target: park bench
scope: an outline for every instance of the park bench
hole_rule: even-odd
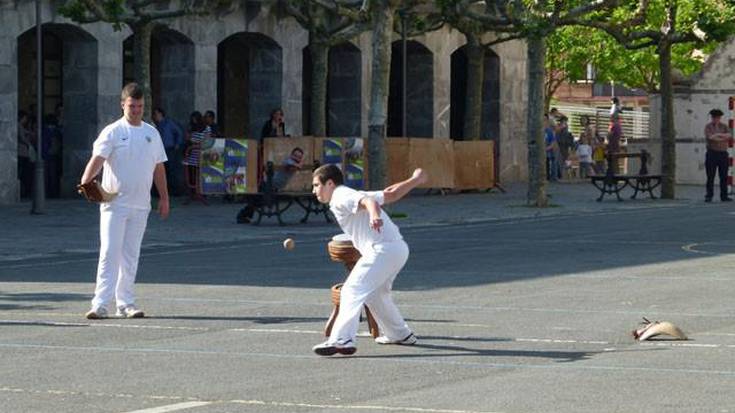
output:
[[[615,194],[619,202],[623,200],[620,196],[620,191],[629,186],[635,190],[630,199],[635,199],[639,192],[648,193],[651,199],[657,199],[652,190],[661,185],[662,175],[654,175],[648,174],[647,164],[650,158],[650,154],[643,149],[640,153],[609,153],[607,156],[607,169],[605,175],[590,175],[591,183],[600,191],[600,195],[597,199],[598,203],[602,200],[606,194]],[[640,158],[641,165],[638,174],[617,174],[618,160],[624,158]]]
[[[281,215],[296,203],[305,213],[299,222],[303,223],[308,222],[309,216],[313,214],[317,215],[322,214],[327,222],[331,222],[328,205],[319,202],[313,193],[304,191],[276,191],[272,186],[273,177],[275,168],[272,162],[267,162],[266,167],[266,180],[261,186],[261,191],[257,193],[248,195],[249,201],[253,203],[257,217],[253,221],[253,225],[259,225],[263,217],[270,218],[274,216],[277,218],[279,225],[285,225]]]

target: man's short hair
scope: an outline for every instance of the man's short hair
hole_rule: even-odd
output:
[[[209,117],[213,119],[217,118],[216,117],[215,112],[212,110],[207,110],[204,116]]]
[[[153,109],[153,113],[159,112],[162,116],[165,116],[166,115],[164,110],[160,107],[156,107]]]
[[[138,100],[143,99],[144,97],[143,89],[135,82],[132,82],[125,85],[122,90],[121,95],[121,101],[125,101],[129,97]]]
[[[332,180],[336,186],[343,185],[343,174],[339,167],[333,164],[326,164],[319,167],[313,172],[313,176],[318,178],[319,182],[322,184],[326,184],[328,180]]]
[[[293,154],[298,151],[299,153],[300,151],[303,155],[305,153],[303,149],[299,147],[296,147],[292,149],[291,154]]]
[[[713,117],[721,117],[723,116],[723,112],[719,109],[712,109],[709,113],[710,116]]]

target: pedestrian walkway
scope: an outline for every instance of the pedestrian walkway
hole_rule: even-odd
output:
[[[652,200],[648,199],[596,202],[597,191],[588,183],[555,183],[548,186],[551,206],[547,208],[528,207],[525,200],[527,188],[526,184],[514,184],[505,188],[505,194],[499,191],[440,195],[428,195],[422,190],[387,208],[401,228],[434,225],[445,225],[502,220],[603,213],[612,211],[675,207],[702,202],[705,188],[698,186],[679,186],[677,190],[678,200]],[[2,233],[0,240],[0,262],[59,256],[72,253],[96,253],[98,249],[98,211],[96,206],[80,199],[47,200],[45,215],[30,215],[30,202],[0,207],[0,226]],[[235,224],[235,216],[242,205],[213,199],[208,206],[197,204],[182,205],[183,199],[173,199],[170,219],[163,221],[152,211],[144,241],[143,248],[167,247],[200,243],[224,243],[258,239],[269,240],[286,235],[331,234],[337,229],[336,224],[327,224],[321,216],[311,216],[308,224],[298,224],[302,211],[295,207],[286,212],[285,221],[294,224],[280,227],[275,219],[264,219],[260,226]]]

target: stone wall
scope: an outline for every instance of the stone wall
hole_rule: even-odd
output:
[[[288,133],[295,137],[302,134],[302,58],[309,36],[293,19],[278,19],[266,10],[260,10],[249,3],[247,10],[240,9],[222,16],[180,18],[170,22],[162,45],[159,101],[173,119],[185,124],[191,111],[222,110],[218,105],[218,45],[230,36],[240,33],[256,34],[268,39],[271,44],[259,53],[248,54],[250,83],[246,134],[256,138],[271,109],[279,106],[284,109]],[[62,190],[65,195],[71,195],[91,151],[91,145],[101,128],[120,116],[119,95],[123,77],[123,41],[132,33],[127,29],[116,31],[107,23],[77,25],[55,14],[54,1],[43,1],[43,23],[52,25],[64,34],[64,101],[66,122]],[[18,36],[35,26],[34,2],[1,2],[0,8],[0,204],[18,201],[16,122],[18,107]],[[527,176],[525,122],[525,47],[523,42],[515,41],[493,47],[499,59],[499,131],[500,177],[503,182],[525,180]],[[420,67],[432,73],[423,83],[420,112],[413,115],[434,138],[449,138],[451,54],[465,43],[464,38],[459,32],[445,28],[411,39],[427,50]],[[361,90],[348,98],[332,90],[335,101],[330,104],[330,121],[339,131],[367,135],[371,49],[370,33],[364,33],[354,40],[355,49],[348,59],[352,68],[332,77],[333,82],[359,83]],[[394,34],[393,42],[400,40],[400,35]]]

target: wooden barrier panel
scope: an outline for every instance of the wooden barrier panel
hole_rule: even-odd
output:
[[[492,188],[495,184],[494,146],[495,142],[490,140],[483,141],[454,141],[453,145],[455,160],[455,184],[454,188],[459,190],[474,189],[487,189]]]
[[[410,153],[409,140],[404,138],[387,138],[385,146],[387,154],[387,182],[390,184],[404,180],[408,178],[412,172],[410,165]]]
[[[416,168],[420,167],[428,173],[428,182],[420,187],[423,188],[446,188],[450,189],[455,187],[455,158],[453,148],[453,141],[448,139],[409,138],[409,163],[408,161],[409,174]]]

